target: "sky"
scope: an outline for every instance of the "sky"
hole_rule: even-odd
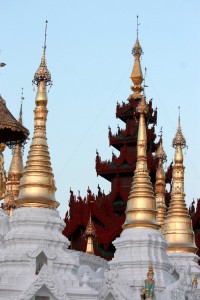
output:
[[[47,65],[52,75],[53,85],[48,94],[48,108],[47,135],[52,165],[57,187],[56,198],[60,203],[59,211],[63,218],[68,208],[69,194],[70,187],[76,195],[79,189],[82,196],[86,195],[88,186],[96,194],[98,182],[105,192],[110,192],[110,183],[96,175],[95,164],[96,150],[97,148],[103,161],[111,158],[113,149],[109,147],[108,134],[108,125],[114,134],[117,130],[117,124],[124,129],[124,124],[115,117],[116,103],[126,101],[131,92],[130,87],[130,76],[134,61],[131,51],[136,39],[136,16],[139,15],[139,38],[144,54],[141,61],[142,69],[147,68],[146,83],[147,87],[146,92],[147,100],[153,98],[153,106],[158,108],[157,134],[163,126],[163,137],[164,147],[168,157],[168,164],[173,160],[174,150],[171,146],[177,128],[178,118],[178,105],[180,109],[182,130],[187,142],[188,147],[184,156],[186,203],[191,203],[192,199],[200,198],[200,163],[199,159],[200,149],[200,123],[199,119],[200,107],[200,2],[196,0],[141,1],[127,0],[94,1],[88,0],[45,0],[41,1],[11,0],[1,0],[0,7],[0,62],[6,63],[5,67],[0,69],[0,93],[5,100],[9,109],[17,119],[19,115],[21,88],[24,87],[23,116],[23,123],[30,131],[32,138],[33,128],[33,112],[36,91],[33,91],[32,82],[34,74],[40,63],[44,39],[45,21],[48,20],[47,41]],[[11,159],[11,150],[6,149],[4,153],[6,170],[8,170]],[[25,165],[30,140],[25,147],[23,160]]]

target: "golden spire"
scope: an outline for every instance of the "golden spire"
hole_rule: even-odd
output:
[[[195,245],[194,236],[191,219],[185,202],[184,183],[184,174],[183,155],[182,148],[186,148],[186,141],[182,133],[180,122],[180,116],[179,114],[178,124],[178,128],[175,136],[173,140],[172,145],[175,149],[175,153],[173,169],[173,177],[172,186],[171,199],[169,209],[167,214],[165,226],[164,230],[164,234],[166,241],[171,245],[166,251],[172,253],[175,252],[191,252],[195,253],[197,249]]]
[[[144,95],[137,107],[137,111],[140,115],[139,122],[138,136],[137,145],[137,156],[136,171],[135,169],[132,185],[127,204],[126,213],[126,218],[125,223],[123,226],[124,229],[132,227],[147,228],[159,229],[159,226],[156,220],[156,203],[154,194],[148,170],[147,169],[147,157],[146,153],[147,147],[147,141],[146,128],[145,117],[148,113],[148,106]]]
[[[91,211],[90,214],[90,215],[88,223],[85,231],[84,236],[87,240],[87,242],[86,253],[93,254],[94,254],[94,249],[93,242],[96,235],[96,231],[94,225],[92,221],[91,215]]]
[[[140,61],[140,57],[143,53],[142,49],[139,42],[138,35],[138,28],[140,24],[138,22],[138,15],[137,18],[137,36],[135,44],[132,50],[132,53],[135,59],[134,64],[131,75],[130,77],[134,85],[131,88],[133,92],[133,94],[129,96],[129,100],[133,98],[135,99],[137,98],[141,98],[141,92],[143,91],[143,87],[141,85],[143,81],[143,76]]]
[[[36,72],[34,77],[33,82],[38,88],[35,101],[36,107],[34,111],[34,132],[30,149],[28,154],[26,166],[25,165],[23,177],[20,182],[20,188],[19,197],[16,202],[18,207],[41,207],[55,209],[58,207],[59,203],[55,199],[55,193],[56,189],[54,180],[54,176],[52,171],[46,135],[46,120],[48,111],[46,107],[48,101],[47,97],[46,86],[52,84],[51,75],[46,66],[46,42],[47,22],[46,20],[45,37],[43,54],[40,66]]]
[[[160,133],[160,138],[159,145],[156,152],[156,157],[158,161],[158,163],[156,175],[155,192],[156,196],[157,212],[158,212],[157,217],[157,221],[161,227],[161,231],[162,231],[166,215],[165,196],[165,174],[163,168],[163,162],[165,162],[167,158],[163,148],[162,133],[162,127]]]
[[[11,214],[11,209],[12,209],[16,207],[15,202],[17,200],[19,193],[19,184],[24,170],[23,166],[22,155],[22,146],[18,144],[14,147],[13,151],[13,155],[10,167],[8,174],[8,178],[6,184],[6,194],[3,207],[4,207],[5,212],[9,215]],[[19,118],[19,122],[22,126],[22,101],[25,99],[23,95],[23,89],[22,87],[21,100]]]

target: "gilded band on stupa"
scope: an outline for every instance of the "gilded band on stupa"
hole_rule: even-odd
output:
[[[173,140],[172,145],[175,149],[174,163],[173,168],[173,176],[171,198],[170,205],[168,211],[164,228],[164,236],[166,240],[171,246],[166,250],[171,253],[176,252],[191,252],[195,253],[197,249],[195,243],[194,237],[194,233],[192,227],[192,221],[185,203],[184,180],[184,170],[185,168],[183,164],[183,153],[182,149],[186,147],[186,141],[182,133],[180,122],[180,117],[179,115],[178,124],[178,128],[175,136]]]
[[[56,189],[54,180],[54,176],[52,171],[46,135],[46,123],[48,111],[46,107],[48,102],[46,88],[47,86],[52,84],[51,75],[46,66],[46,37],[47,23],[46,21],[45,35],[45,39],[43,53],[40,65],[34,76],[33,82],[38,88],[35,101],[36,107],[34,111],[34,132],[28,156],[26,165],[24,169],[24,174],[20,182],[20,188],[19,197],[16,202],[19,207],[42,207],[56,209],[59,204],[55,198],[55,193]]]

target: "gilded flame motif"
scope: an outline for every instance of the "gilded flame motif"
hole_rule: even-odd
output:
[[[51,84],[51,76],[46,65],[46,28],[45,31],[45,38],[44,49],[41,63],[39,69],[36,71],[33,82],[38,88],[35,101],[36,107],[34,111],[34,132],[28,156],[26,165],[24,169],[24,174],[20,182],[20,188],[19,197],[16,201],[17,206],[24,207],[41,207],[55,209],[58,207],[59,203],[55,199],[55,193],[56,189],[54,180],[54,176],[52,171],[46,135],[46,123],[48,111],[46,107],[48,101],[47,97],[46,86]]]
[[[165,179],[165,175],[163,167],[163,163],[165,162],[167,157],[163,148],[162,131],[161,131],[159,144],[156,153],[156,157],[158,161],[158,164],[156,174],[155,192],[156,196],[157,214],[157,221],[161,227],[160,229],[162,233],[166,215],[165,196],[165,186],[166,188]]]
[[[148,112],[148,107],[146,101],[145,96],[143,96],[138,106],[137,111],[140,115],[139,120],[138,139],[137,144],[137,156],[136,171],[135,169],[132,185],[127,204],[126,213],[126,218],[125,222],[123,226],[124,229],[132,227],[144,228],[148,228],[159,229],[159,226],[156,220],[156,213],[157,215],[156,207],[156,203],[154,194],[149,174],[147,167],[147,157],[146,153],[147,149],[147,141],[146,128],[145,117]]]
[[[91,214],[90,212],[90,215],[88,223],[85,231],[84,236],[87,240],[87,242],[86,253],[93,254],[94,254],[94,248],[93,241],[96,235],[96,230],[94,225],[92,221]]]
[[[172,185],[171,200],[165,223],[164,234],[166,240],[171,246],[166,250],[171,253],[176,252],[191,252],[195,253],[197,249],[195,244],[193,231],[192,226],[191,218],[187,209],[185,201],[184,184],[184,174],[183,155],[182,148],[186,148],[186,141],[182,134],[180,122],[180,118],[179,116],[178,124],[178,128],[174,139],[172,145],[175,149],[174,163],[173,168],[173,178]]]

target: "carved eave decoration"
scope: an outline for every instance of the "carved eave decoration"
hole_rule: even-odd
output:
[[[116,268],[112,268],[105,272],[105,279],[102,284],[102,288],[101,288],[99,293],[100,297],[99,299],[107,299],[108,296],[111,295],[116,299],[132,300],[133,298],[133,293],[132,289],[119,278],[117,269]]]
[[[37,277],[25,291],[21,293],[19,297],[15,298],[12,298],[12,300],[31,300],[44,285],[57,300],[69,300],[65,292],[54,279],[51,272],[47,266],[45,265],[43,265],[43,266]]]
[[[0,96],[0,141],[1,143],[5,143],[10,147],[17,144],[23,144],[28,137],[29,133],[29,131],[17,121],[11,113],[6,106],[6,103],[4,99]]]
[[[79,258],[80,265],[88,265],[90,266],[92,270],[96,272],[99,268],[102,268],[102,266],[106,269],[108,269],[108,262],[104,259],[98,256],[91,256],[91,255],[81,251],[76,251],[77,254]]]
[[[36,258],[42,251],[46,256],[47,258],[51,260],[54,259],[55,259],[56,255],[52,254],[49,249],[48,244],[47,244],[42,241],[41,241],[37,248],[34,250],[30,252],[28,252],[28,256],[32,258]]]

